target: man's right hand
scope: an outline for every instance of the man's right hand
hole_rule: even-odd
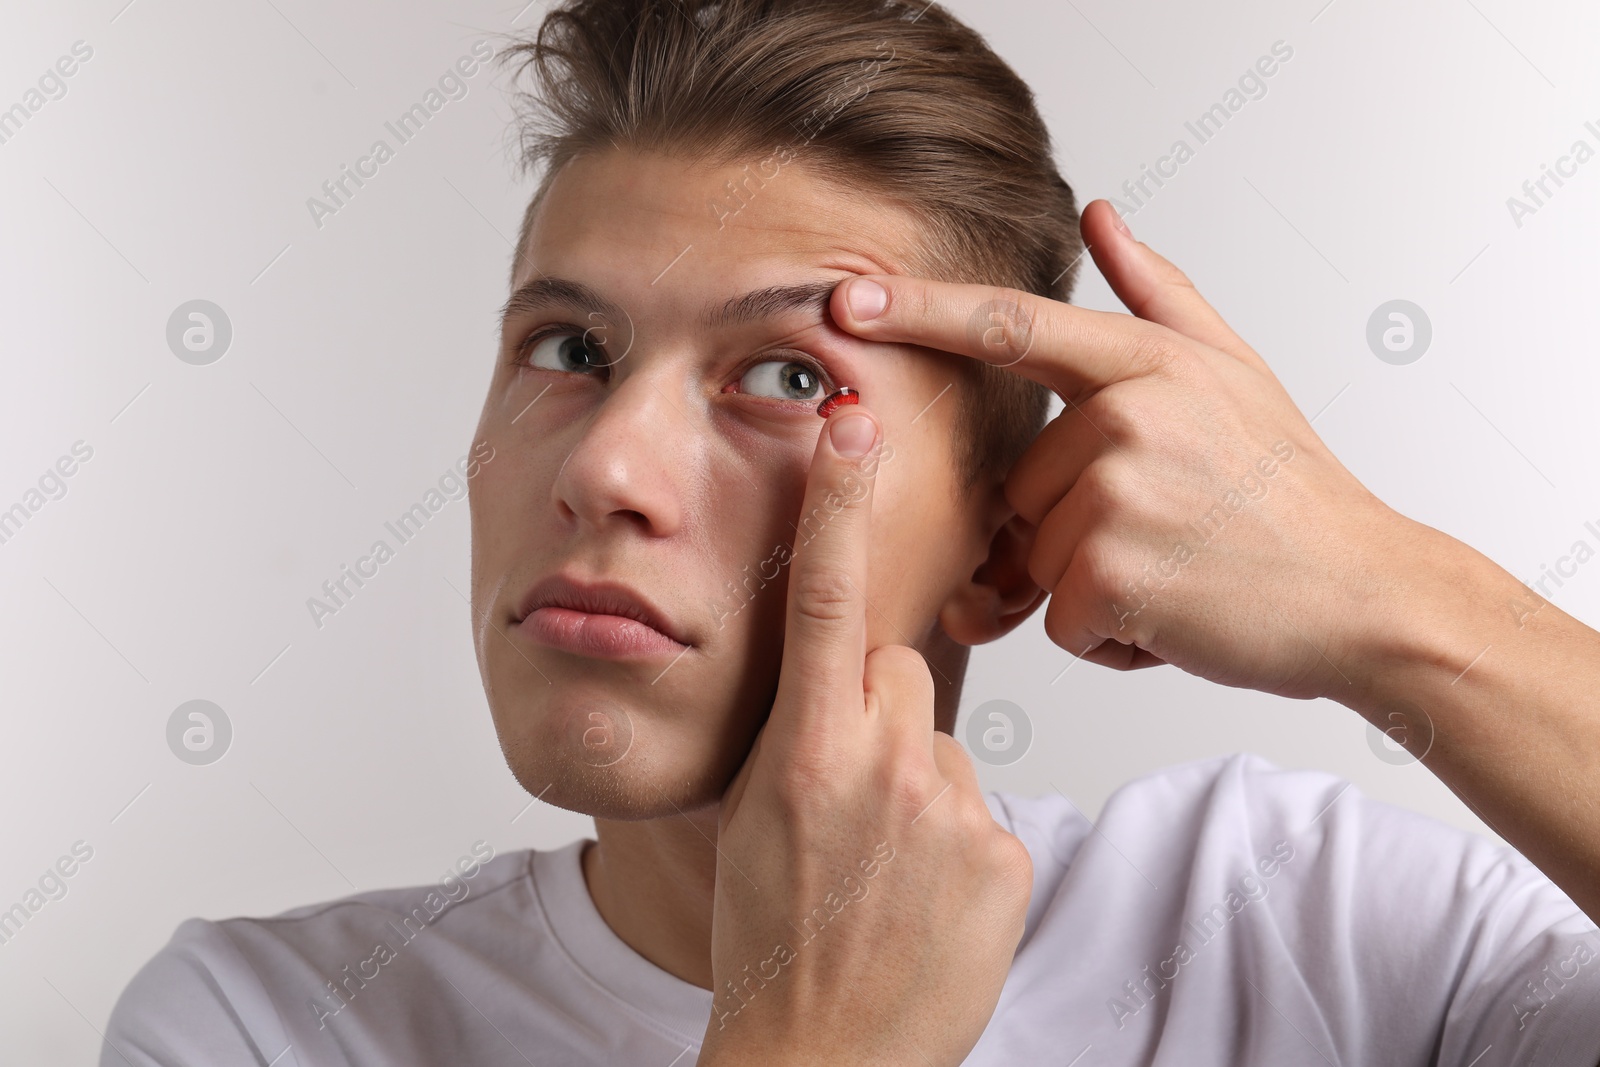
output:
[[[880,450],[877,421],[858,406],[841,408],[823,426],[811,466],[791,570],[783,663],[772,713],[721,805],[712,939],[714,1005],[698,1064],[958,1065],[989,1023],[1023,929],[1032,880],[1031,861],[1022,843],[992,820],[968,757],[953,738],[934,729],[934,690],[927,666],[916,650],[896,644],[867,649],[866,598],[872,488]],[[857,458],[842,454],[833,443],[848,436],[854,419],[869,432]]]

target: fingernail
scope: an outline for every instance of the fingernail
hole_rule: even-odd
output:
[[[1127,237],[1132,238],[1132,233],[1121,213],[1114,210],[1115,226]]]
[[[888,295],[886,290],[879,284],[864,278],[857,278],[850,282],[847,297],[847,302],[853,317],[859,321],[871,320],[881,315],[887,305]]]
[[[830,424],[830,439],[835,450],[841,457],[853,459],[866,454],[872,446],[876,437],[877,429],[873,419],[863,414],[849,413],[839,417]]]

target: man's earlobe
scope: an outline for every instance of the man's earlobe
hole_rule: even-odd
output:
[[[1048,594],[1035,583],[1029,574],[1027,562],[1037,528],[1014,513],[997,528],[989,543],[987,555],[966,581],[952,593],[940,610],[939,621],[945,633],[957,643],[971,646],[993,641],[1014,629],[1044,602]]]

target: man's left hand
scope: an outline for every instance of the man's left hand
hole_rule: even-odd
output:
[[[1473,548],[1384,506],[1330,453],[1260,356],[1231,329],[1174,265],[1131,237],[1108,202],[1096,201],[1083,213],[1082,232],[1102,273],[1133,315],[1091,311],[1018,291],[883,275],[846,279],[835,289],[830,310],[839,327],[869,340],[923,346],[1004,366],[1055,391],[1065,406],[1008,473],[1003,488],[1011,508],[1034,526],[1028,573],[1050,595],[1044,625],[1052,640],[1074,654],[1123,670],[1166,662],[1213,681],[1300,698],[1327,696],[1356,710],[1378,729],[1404,728],[1399,741],[1597,921],[1600,916],[1600,634],[1559,610]],[[850,309],[877,282],[888,294],[879,314],[866,317]]]
[[[1400,515],[1375,498],[1327,449],[1263,359],[1227,325],[1178,268],[1127,234],[1109,203],[1097,200],[1084,214],[1083,230],[1097,264],[1133,316],[1088,310],[1018,291],[894,276],[872,276],[889,294],[883,312],[868,320],[850,313],[850,302],[868,283],[852,278],[836,290],[832,312],[842,328],[874,341],[912,344],[984,360],[1046,385],[1065,405],[1011,470],[1003,487],[1010,506],[1037,528],[1029,559],[1029,574],[1050,596],[1044,626],[1051,639],[1075,655],[1122,669],[1169,663],[1213,681],[1295,697],[1335,696],[1363,669],[1388,567],[1455,542]]]

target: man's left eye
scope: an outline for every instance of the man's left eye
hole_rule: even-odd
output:
[[[773,360],[762,362],[749,368],[739,380],[739,392],[779,399],[796,401],[817,400],[824,395],[820,376],[814,368],[802,362]]]

